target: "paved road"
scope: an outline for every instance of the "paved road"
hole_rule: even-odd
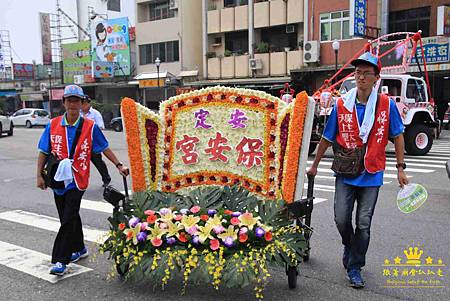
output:
[[[0,141],[0,300],[95,300],[133,300],[140,299],[163,300],[253,300],[252,288],[216,291],[208,287],[188,287],[187,295],[180,297],[180,281],[175,281],[163,291],[148,283],[135,284],[123,283],[118,278],[106,279],[111,266],[105,256],[96,255],[96,246],[93,241],[108,228],[106,220],[112,208],[101,199],[101,180],[97,170],[92,170],[91,185],[84,197],[81,211],[87,243],[92,256],[72,266],[71,273],[61,279],[48,275],[49,256],[58,226],[57,214],[50,191],[41,191],[35,188],[35,173],[36,147],[42,128],[32,129],[17,128],[13,137],[2,137]],[[387,258],[392,264],[397,256],[406,262],[403,250],[413,244],[420,247],[423,253],[420,259],[423,263],[429,256],[436,264],[440,258],[444,264],[450,264],[450,245],[448,237],[450,226],[450,182],[445,173],[444,163],[450,156],[450,131],[445,131],[441,140],[436,141],[430,153],[423,157],[407,156],[408,172],[412,182],[421,183],[428,189],[429,199],[420,209],[408,215],[402,213],[396,208],[395,199],[398,189],[395,176],[393,152],[389,152],[385,184],[381,190],[372,227],[372,238],[363,275],[367,282],[366,288],[358,291],[348,287],[340,260],[342,250],[339,236],[333,221],[333,178],[330,169],[331,153],[321,163],[315,187],[316,204],[314,209],[312,222],[315,232],[311,240],[312,246],[310,262],[301,264],[297,290],[288,290],[286,277],[283,271],[273,270],[271,281],[266,290],[266,300],[309,300],[446,300],[450,294],[449,285],[448,267],[428,266],[428,270],[436,271],[440,268],[444,276],[430,275],[426,277],[441,281],[443,288],[386,288],[387,280],[396,278],[383,275],[388,269],[392,274],[394,267],[383,266]],[[113,148],[126,163],[127,157],[125,141],[122,133],[105,132]],[[114,186],[121,188],[121,178],[110,163]],[[409,276],[410,280],[419,279],[419,275]],[[401,273],[406,267],[397,267]],[[422,267],[416,267],[417,274]]]

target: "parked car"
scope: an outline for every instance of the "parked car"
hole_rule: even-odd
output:
[[[25,108],[17,111],[11,116],[12,123],[16,126],[20,125],[29,128],[35,126],[43,126],[47,125],[50,121],[49,114],[46,110],[41,109],[29,108]]]
[[[10,118],[4,115],[2,111],[0,109],[0,136],[4,135],[3,134],[3,133],[7,133],[8,136],[12,136],[13,134],[13,124]]]
[[[123,130],[122,117],[116,117],[112,119],[110,123],[111,127],[117,132],[121,132]]]

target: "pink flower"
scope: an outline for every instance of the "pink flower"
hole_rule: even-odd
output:
[[[194,206],[190,209],[191,212],[195,214],[199,212],[201,208],[199,207],[201,206],[196,206],[198,205]]]
[[[230,221],[232,225],[238,225],[240,222],[240,220],[236,217],[232,217]]]
[[[241,229],[240,227],[239,234],[246,234],[248,232],[248,228],[246,227],[242,227]]]
[[[152,245],[156,247],[158,247],[162,245],[162,240],[159,238],[153,238],[151,241]]]
[[[151,210],[145,210],[144,213],[146,215],[154,215],[155,213],[155,211]]]
[[[143,222],[142,224],[141,222],[141,231],[146,231],[148,226],[148,223],[147,222]]]
[[[213,231],[217,234],[219,234],[225,231],[225,228],[224,227],[220,225],[221,226],[215,226],[213,229]]]
[[[195,226],[189,227],[191,228],[186,229],[187,233],[191,235],[191,236],[196,234],[198,230],[197,227],[198,226],[193,225]]]
[[[181,215],[175,215],[174,218],[176,221],[180,221],[181,220],[183,216]]]
[[[210,241],[210,247],[213,251],[218,249],[220,245],[220,244],[219,240],[215,239],[214,239]]]

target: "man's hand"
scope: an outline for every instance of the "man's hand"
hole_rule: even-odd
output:
[[[126,176],[125,177],[129,175],[129,168],[123,165],[119,165],[118,168],[119,172],[122,176]]]
[[[317,167],[313,166],[311,166],[307,171],[307,175],[314,177],[317,175]]]
[[[44,178],[43,179],[42,175],[38,175],[37,178],[37,187],[43,190],[46,190],[47,186],[46,186]]]
[[[405,170],[398,170],[398,174],[397,176],[400,187],[402,188],[409,183],[409,180],[404,171]]]

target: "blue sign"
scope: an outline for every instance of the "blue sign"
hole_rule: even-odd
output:
[[[354,18],[353,19],[353,36],[358,36],[363,37],[365,36],[366,22],[366,11],[367,7],[366,0],[354,0],[354,4],[353,9],[354,9],[353,16],[350,16]]]
[[[426,63],[432,63],[449,62],[449,42],[443,43],[434,43],[424,44],[423,47],[424,54]],[[416,50],[417,56],[419,63],[423,63],[422,50],[423,49],[418,46]],[[411,62],[412,63],[416,63],[415,55],[413,56]]]

